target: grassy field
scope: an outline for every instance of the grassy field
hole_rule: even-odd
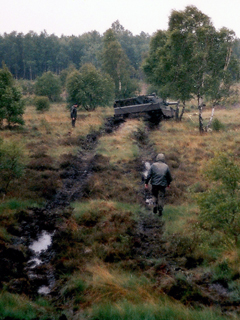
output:
[[[11,184],[7,194],[0,204],[0,216],[1,220],[0,241],[2,245],[12,245],[11,226],[17,226],[19,211],[24,210],[29,206],[43,206],[61,186],[61,172],[69,155],[80,157],[85,151],[83,141],[88,134],[98,133],[98,143],[93,151],[98,160],[87,182],[87,190],[82,199],[71,204],[71,211],[69,215],[63,214],[56,237],[56,255],[54,260],[57,282],[52,295],[48,297],[29,297],[20,293],[9,292],[9,285],[4,283],[0,296],[0,320],[9,317],[16,319],[57,319],[62,313],[69,319],[93,319],[97,320],[134,319],[157,320],[184,319],[188,320],[239,319],[240,314],[237,306],[240,300],[240,250],[239,243],[234,243],[221,233],[210,233],[198,227],[200,209],[196,200],[198,195],[211,189],[211,181],[207,180],[204,174],[209,162],[220,152],[233,157],[235,163],[239,166],[240,142],[240,108],[220,108],[215,111],[217,122],[211,131],[200,135],[198,128],[198,117],[196,110],[190,109],[184,116],[181,123],[171,119],[160,123],[158,127],[150,129],[147,123],[141,119],[129,119],[110,133],[102,133],[106,119],[114,114],[111,108],[100,108],[92,112],[79,111],[75,129],[71,127],[71,120],[65,104],[53,104],[48,112],[38,114],[33,106],[27,107],[24,117],[25,123],[24,128],[3,129],[0,133],[0,137],[5,141],[15,141],[22,146],[26,159],[26,171],[24,176]],[[167,202],[162,219],[163,227],[159,230],[162,243],[154,243],[162,248],[164,255],[157,257],[149,256],[134,256],[133,251],[142,231],[139,226],[151,217],[151,212],[144,203],[144,185],[142,181],[142,172],[145,160],[152,162],[159,151],[164,153],[173,177],[173,181],[166,197]],[[222,295],[214,285],[223,284],[228,293]],[[212,110],[205,110],[203,115],[207,122]],[[220,308],[228,298],[229,308]],[[217,299],[217,308],[213,307],[213,298]],[[161,224],[160,218],[156,218],[153,222]]]

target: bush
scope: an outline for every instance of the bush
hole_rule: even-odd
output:
[[[98,70],[91,64],[85,64],[80,70],[80,72],[76,70],[71,73],[67,78],[67,82],[66,84],[68,96],[68,102],[71,104],[76,103],[86,110],[94,110],[98,106],[106,106],[113,103],[114,97],[114,84],[112,80],[109,75],[102,73]]]
[[[237,243],[240,231],[240,215],[239,211],[240,203],[240,188],[239,184],[240,178],[240,170],[238,166],[230,155],[220,154],[209,162],[209,166],[205,172],[207,177],[212,183],[212,188],[198,196],[198,200],[200,211],[199,219],[201,223],[202,228],[212,233],[216,232],[220,232],[222,236]]]
[[[19,144],[18,144],[14,142],[7,142],[1,143],[0,141],[0,190],[1,190],[6,194],[8,190],[10,183],[16,179],[20,178],[23,175],[24,171],[25,164],[24,157],[24,152]]]
[[[24,111],[24,104],[22,99],[22,95],[19,89],[15,86],[15,81],[12,75],[5,65],[3,65],[3,69],[0,69],[0,126],[5,118],[9,126],[12,124],[19,124],[23,125],[24,123],[23,117]]]
[[[61,88],[61,83],[60,78],[56,75],[49,71],[49,72],[44,73],[41,77],[37,78],[35,85],[35,94],[41,96],[46,96],[48,97],[50,101],[58,101],[60,100]]]
[[[221,121],[216,118],[215,118],[212,123],[212,128],[215,132],[216,131],[224,130],[225,126],[224,125]]]
[[[44,96],[38,96],[35,98],[35,102],[36,110],[41,112],[48,111],[50,108],[50,102],[48,97]]]

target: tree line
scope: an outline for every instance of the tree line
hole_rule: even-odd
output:
[[[49,35],[44,29],[39,35],[31,30],[26,34],[14,32],[7,34],[0,35],[0,61],[5,63],[15,79],[23,79],[34,80],[37,76],[41,76],[45,72],[50,71],[56,74],[60,74],[62,70],[66,69],[71,65],[78,69],[86,63],[92,63],[96,68],[100,68],[102,64],[101,55],[104,44],[104,35],[100,35],[97,31],[88,32],[78,36],[63,36],[59,37],[53,34]],[[125,29],[117,20],[111,27],[115,33],[120,44],[129,60],[130,64],[135,69],[135,76],[139,76],[139,72],[143,57],[148,52],[150,35],[143,32],[135,36],[129,31]]]
[[[176,112],[177,118],[181,120],[185,107],[185,102],[197,97],[199,113],[199,128],[201,132],[205,130],[202,117],[202,109],[206,100],[211,101],[213,108],[212,116],[206,128],[210,125],[213,118],[214,108],[222,99],[231,95],[233,84],[239,80],[240,68],[240,40],[236,38],[234,32],[225,28],[215,29],[209,17],[193,6],[188,6],[182,11],[173,10],[170,16],[167,30],[159,30],[151,36],[142,32],[139,36],[134,36],[117,21],[102,36],[95,31],[77,37],[73,36],[59,38],[54,35],[48,35],[43,31],[39,36],[30,31],[26,36],[15,33],[1,37],[0,42],[0,53],[3,57],[5,68],[1,79],[5,79],[5,73],[9,71],[15,78],[24,77],[28,79],[34,79],[35,94],[41,96],[47,96],[50,101],[57,101],[64,86],[67,92],[67,100],[68,104],[76,103],[87,110],[92,110],[99,106],[111,105],[113,100],[131,97],[139,93],[139,81],[142,77],[152,86],[148,89],[155,92],[164,99],[176,99],[181,102],[183,107],[180,116],[178,108]],[[0,99],[8,101],[9,84],[2,91]],[[6,103],[2,104],[0,112],[0,118],[7,119]],[[16,94],[12,92],[11,99],[18,104]]]

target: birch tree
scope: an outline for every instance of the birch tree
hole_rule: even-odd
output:
[[[192,98],[196,98],[198,102],[199,116],[199,129],[201,133],[206,130],[203,124],[202,112],[204,104],[202,100],[207,98],[213,104],[213,111],[208,127],[213,119],[215,105],[224,97],[228,95],[232,84],[235,77],[234,73],[238,72],[238,63],[232,52],[235,36],[234,32],[223,27],[219,32],[214,27],[209,17],[201,12],[194,6],[187,6],[184,11],[179,11],[173,10],[169,19],[169,27],[167,31],[158,31],[153,38],[150,44],[150,51],[143,68],[149,82],[158,87],[159,91],[163,98],[169,97],[181,100],[183,104],[183,109],[179,119],[181,119],[184,112],[185,102]]]

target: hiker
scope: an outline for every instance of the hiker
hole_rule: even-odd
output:
[[[77,116],[77,110],[78,104],[75,103],[71,108],[71,115],[72,123],[72,127],[75,127],[75,124]]]
[[[159,216],[161,216],[163,211],[164,204],[165,190],[167,186],[168,188],[172,180],[171,174],[168,166],[165,162],[165,158],[164,154],[161,153],[157,155],[156,160],[151,166],[147,176],[145,180],[145,189],[148,189],[148,183],[151,179],[152,189],[153,209],[153,213],[157,213],[157,211],[159,212]]]

